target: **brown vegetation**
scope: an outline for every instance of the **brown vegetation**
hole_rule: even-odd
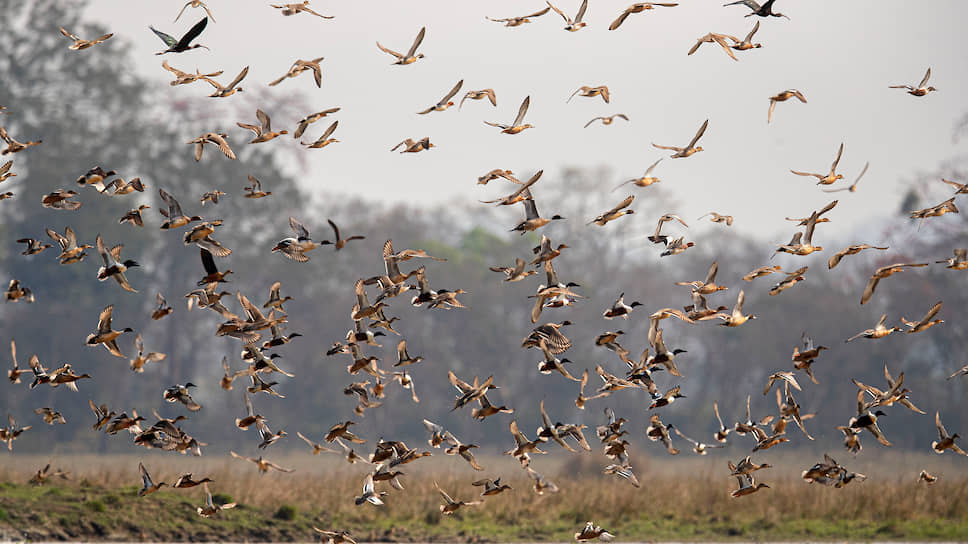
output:
[[[71,481],[53,481],[40,488],[27,485],[28,467],[46,460],[19,455],[0,475],[0,534],[28,533],[31,539],[192,541],[205,540],[306,541],[314,538],[311,527],[349,530],[360,539],[382,541],[446,540],[457,541],[520,541],[565,540],[587,520],[593,520],[625,540],[801,540],[805,539],[964,540],[968,535],[968,524],[962,515],[968,505],[968,480],[955,464],[938,463],[928,456],[888,457],[889,467],[839,456],[849,468],[867,473],[871,479],[839,489],[808,484],[799,479],[799,471],[814,462],[806,457],[794,466],[785,460],[760,476],[772,488],[741,500],[728,497],[735,480],[724,475],[725,460],[688,458],[676,461],[636,459],[643,488],[636,490],[624,481],[599,475],[599,465],[588,456],[572,456],[571,462],[541,465],[542,472],[561,487],[560,493],[537,497],[530,483],[508,458],[482,458],[488,476],[503,475],[513,489],[450,517],[440,517],[434,481],[465,501],[476,497],[470,481],[478,477],[452,459],[434,457],[445,469],[433,469],[427,461],[405,466],[404,491],[391,491],[383,508],[353,506],[352,497],[359,494],[363,471],[331,458],[290,457],[279,460],[297,468],[297,473],[261,476],[248,465],[208,459],[192,465],[196,477],[209,476],[216,480],[212,490],[241,505],[210,520],[200,519],[193,508],[205,500],[202,489],[164,490],[142,499],[136,496],[137,458],[115,457],[92,462],[89,458],[54,459],[54,465],[73,468]],[[156,481],[173,481],[185,464],[154,456],[146,460]],[[931,466],[942,479],[930,487],[916,482],[918,467]]]

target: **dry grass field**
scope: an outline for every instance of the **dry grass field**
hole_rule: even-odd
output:
[[[30,540],[195,541],[313,541],[312,527],[349,530],[357,539],[372,541],[564,541],[590,519],[627,541],[820,540],[932,540],[963,541],[968,539],[968,478],[959,459],[881,454],[876,464],[835,454],[849,469],[867,474],[870,479],[839,489],[806,484],[798,475],[815,460],[792,463],[789,458],[760,473],[770,488],[737,500],[728,495],[736,480],[727,476],[724,458],[638,459],[635,465],[643,487],[636,489],[625,481],[603,476],[591,455],[574,456],[566,463],[537,460],[532,465],[561,487],[558,494],[535,495],[526,476],[509,457],[481,457],[486,471],[477,474],[458,459],[436,454],[403,467],[405,492],[389,489],[385,507],[354,506],[366,468],[331,457],[290,456],[273,460],[297,471],[260,475],[250,463],[218,457],[196,459],[150,456],[143,458],[155,480],[170,482],[185,471],[215,479],[212,490],[218,500],[239,502],[239,506],[206,520],[193,511],[206,500],[201,488],[162,491],[139,499],[138,457],[53,459],[53,466],[71,471],[71,480],[53,480],[41,486],[27,484],[32,472],[49,462],[46,458],[15,456],[0,471],[0,537],[17,538],[24,532]],[[501,476],[514,489],[450,516],[441,516],[434,480],[456,499],[473,500],[479,490],[469,484],[476,478]],[[941,477],[933,486],[915,483],[921,466]]]

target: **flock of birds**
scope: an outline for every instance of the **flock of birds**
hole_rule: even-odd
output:
[[[662,322],[670,317],[692,325],[713,320],[726,327],[740,327],[757,317],[744,311],[745,291],[740,290],[733,306],[709,305],[707,298],[728,288],[717,283],[718,263],[713,262],[703,280],[676,283],[689,289],[690,305],[651,312],[648,345],[637,359],[620,344],[621,330],[602,332],[594,343],[615,354],[626,368],[624,375],[613,374],[600,364],[594,369],[602,384],[586,398],[589,370],[576,377],[564,366],[568,359],[558,357],[573,345],[564,332],[569,320],[538,325],[523,339],[522,347],[541,350],[538,372],[558,375],[577,384],[576,408],[626,389],[650,394],[652,413],[646,435],[676,456],[673,433],[700,455],[724,446],[730,434],[752,438],[754,453],[788,442],[786,427],[791,422],[811,441],[805,422],[811,419],[793,393],[803,391],[795,370],[819,384],[813,365],[828,348],[817,344],[805,333],[791,355],[792,369],[770,374],[763,395],[776,386],[777,413],[754,419],[747,400],[746,420],[727,426],[720,416],[717,402],[712,405],[719,426],[711,442],[693,439],[671,424],[661,422],[661,411],[684,397],[680,384],[660,389],[661,373],[682,378],[674,359],[685,350],[667,348]],[[257,428],[260,451],[287,437],[285,430],[273,431],[252,404],[258,393],[285,398],[273,388],[275,375],[294,377],[277,365],[274,351],[300,335],[285,333],[287,297],[278,281],[272,285],[265,304],[256,305],[241,290],[234,295],[218,289],[232,270],[220,270],[216,260],[233,252],[213,237],[223,222],[185,214],[175,196],[160,188],[162,230],[185,229],[184,244],[198,246],[203,274],[188,297],[188,307],[212,310],[224,320],[213,333],[241,341],[243,369],[224,358],[221,388],[232,391],[235,379],[249,380],[244,397],[245,416],[235,420],[239,429]],[[397,334],[400,318],[385,316],[390,300],[410,291],[412,306],[443,310],[468,308],[460,301],[463,289],[432,288],[425,265],[403,272],[400,265],[414,259],[445,261],[419,249],[396,250],[389,239],[382,248],[383,273],[358,279],[351,314],[353,326],[326,354],[349,356],[348,374],[366,378],[346,386],[343,393],[356,397],[355,415],[381,406],[386,387],[394,383],[409,391],[413,403],[419,402],[410,368],[424,360],[409,353],[406,339],[399,340],[393,371],[380,368],[378,357],[365,355],[366,346],[379,346],[376,337]],[[388,493],[377,485],[403,490],[400,467],[432,453],[381,438],[370,455],[354,451],[368,441],[351,432],[352,419],[335,423],[319,443],[297,432],[315,454],[331,452],[368,467],[357,504],[382,505]],[[114,435],[125,430],[143,447],[200,455],[203,444],[178,425],[186,416],[163,418],[155,412],[154,421],[89,401],[97,420],[92,428]],[[536,325],[544,309],[571,306],[582,299],[577,282],[562,282],[552,262],[568,248],[543,234],[530,262],[518,258],[513,266],[490,268],[515,283],[543,271],[545,279],[536,289],[530,320]],[[891,446],[878,424],[884,408],[897,404],[919,413],[901,374],[894,378],[885,364],[885,386],[877,387],[857,381],[857,409],[841,427],[848,452],[859,454],[863,430],[885,446]],[[591,451],[580,424],[554,422],[540,402],[541,424],[531,440],[513,419],[508,423],[514,446],[504,453],[518,460],[539,494],[559,492],[558,486],[531,467],[531,458],[553,443],[570,452]],[[47,234],[62,250],[56,257],[61,265],[81,263],[93,247],[103,261],[96,279],[115,281],[125,291],[138,293],[127,277],[139,263],[121,257],[122,243],[111,246],[98,234],[93,245],[81,243],[70,225],[63,234],[47,228]],[[510,170],[496,169],[478,178],[479,185],[501,179],[516,187],[509,195],[485,202],[499,206],[523,205],[524,217],[511,230],[525,235],[564,217],[540,215],[533,193],[542,171],[521,182]],[[609,463],[602,471],[640,486],[629,460],[626,419],[605,408],[607,421],[595,431]],[[515,410],[492,403],[487,394],[497,388],[495,376],[461,378],[449,371],[447,377],[458,393],[452,410],[471,407],[470,417],[480,420]],[[339,250],[363,235],[344,237],[331,219],[332,240],[314,240],[309,226],[290,217],[291,234],[270,249],[299,264],[310,260],[308,253],[326,244]],[[21,373],[34,376],[29,387],[62,385],[77,392],[77,382],[92,376],[75,373],[70,364],[48,370],[34,354],[27,369],[18,366],[15,343],[11,341],[13,364],[7,375],[13,385],[21,382]],[[816,229],[839,202],[835,200],[801,218],[788,218],[804,228],[775,251],[803,257],[824,249],[813,242]],[[147,189],[138,177],[127,181],[97,166],[77,178],[78,188],[90,188],[102,195],[123,195]],[[196,511],[207,518],[235,505],[213,502],[208,479],[185,474],[170,484],[154,481],[145,466],[139,463],[143,497],[166,485],[179,489],[204,485],[208,501]],[[424,419],[431,447],[462,458],[473,471],[484,471],[471,452],[479,445],[466,443],[437,423]],[[171,86],[203,82],[212,86],[212,97],[224,98],[240,92],[247,66],[226,86],[214,79],[223,73],[182,72],[165,61],[162,66],[174,76]],[[206,46],[195,43],[214,16],[201,0],[191,0],[181,9],[202,8],[208,14],[178,39],[151,27],[167,48],[157,54],[181,53]],[[826,454],[823,461],[802,472],[805,481],[839,487],[867,477],[850,471]],[[85,339],[88,346],[102,345],[114,357],[127,358],[117,341],[132,328],[113,329],[113,304],[100,311],[96,330]],[[649,240],[666,256],[678,255],[696,244],[667,232],[675,222],[688,226],[678,215],[663,214]],[[741,497],[769,487],[753,474],[770,466],[747,457],[727,466],[739,483],[731,496]],[[511,488],[498,477],[477,479],[481,500],[458,500],[439,487],[444,515],[481,503]],[[529,15],[488,19],[514,28],[552,11],[561,16],[569,33],[582,30],[588,1],[583,0],[574,18],[551,3]],[[711,33],[699,39],[688,54],[692,55],[704,43],[718,43],[730,57],[763,46],[753,42],[759,21],[744,39]],[[741,278],[747,282],[777,272],[782,277],[768,292],[775,296],[803,281],[807,265],[788,273],[777,266],[762,266]],[[955,195],[939,205],[910,212],[919,221],[959,211],[954,199],[968,192],[968,184],[944,180],[955,188]],[[209,132],[189,141],[199,162],[207,145],[215,145],[228,159],[236,159],[225,133]],[[929,263],[897,263],[874,270],[859,303],[868,303],[880,281],[908,268],[927,267]],[[262,144],[289,132],[272,130],[270,117],[258,109],[257,124],[237,123],[254,134],[250,144]],[[43,207],[74,212],[81,207],[77,191],[58,189],[43,197]],[[192,398],[190,382],[165,388],[163,398],[194,413],[203,407]],[[418,62],[426,30],[422,27],[405,54],[376,43],[401,66]],[[687,158],[704,149],[697,145],[710,124],[707,119],[683,147],[652,144],[659,149],[673,151],[671,158]],[[321,87],[321,58],[297,61],[270,87],[309,71]],[[845,178],[837,170],[845,148],[842,143],[827,174],[792,170],[793,175],[815,177],[818,185],[830,186]],[[140,333],[133,339],[137,355],[129,360],[133,372],[165,359],[165,353],[146,352]],[[511,136],[533,127],[524,122],[531,100],[525,97],[512,123],[484,122]],[[632,213],[632,195],[588,222],[601,227]],[[940,301],[920,321],[901,320],[906,333],[920,333],[939,323]],[[939,439],[930,445],[938,454],[948,450],[965,455],[935,413]],[[888,325],[886,313],[875,326],[846,339],[880,339],[903,328]],[[677,3],[644,2],[633,4],[620,13],[608,29],[617,30],[630,15]],[[641,302],[626,303],[623,292],[603,314],[603,319],[628,318]],[[753,17],[787,17],[773,11],[773,1],[740,0]],[[111,33],[87,41],[61,28],[71,50],[82,51],[107,41]],[[30,288],[13,278],[5,295],[8,301],[34,302]],[[856,243],[838,252],[827,261],[831,270],[847,255],[889,248]],[[21,426],[11,414],[0,436],[9,448],[30,426]],[[391,150],[414,154],[435,147],[428,138],[403,140]],[[332,18],[313,11],[308,2],[274,5],[283,14]],[[42,141],[18,142],[0,125],[5,155],[22,152]],[[314,123],[340,110],[332,108],[306,115],[292,133],[298,139]],[[574,536],[578,541],[612,538],[608,531],[590,522]],[[446,111],[462,88],[462,79],[439,101],[418,114]],[[232,453],[232,457],[254,463],[260,472],[291,470],[263,458]],[[956,271],[968,270],[968,249],[957,248],[953,257],[937,261]],[[610,99],[608,86],[582,86],[569,96]],[[802,92],[792,88],[769,98],[769,121],[778,103],[793,98],[806,102]],[[893,86],[919,98],[937,89],[927,86],[930,68],[918,85]],[[660,158],[640,177],[621,184],[644,188],[660,181],[653,174]],[[333,143],[336,120],[317,139],[301,143],[315,150]],[[145,227],[145,204],[121,216],[118,222]],[[35,409],[48,425],[66,424],[66,417],[49,406]],[[54,246],[37,239],[23,238],[24,255],[37,255]],[[491,88],[466,92],[460,101],[486,99],[496,107],[497,95]],[[244,197],[256,199],[272,195],[251,175]],[[159,292],[151,319],[162,320],[174,310]],[[331,542],[354,542],[346,531],[316,530]],[[726,227],[734,224],[731,216],[713,211],[704,216]],[[217,205],[224,191],[214,190],[201,195],[200,203]],[[0,166],[0,182],[15,175],[10,161]],[[590,120],[606,125],[628,116],[619,114]],[[854,192],[866,168],[850,186],[824,190]],[[52,476],[47,465],[34,477],[38,484]],[[919,480],[931,484],[936,478],[922,470]],[[236,298],[241,315],[225,305]],[[968,375],[968,364],[949,378]]]

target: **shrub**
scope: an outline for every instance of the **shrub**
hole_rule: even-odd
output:
[[[291,521],[295,519],[297,515],[297,510],[294,506],[288,505],[281,505],[278,509],[273,516],[276,519],[282,520]]]

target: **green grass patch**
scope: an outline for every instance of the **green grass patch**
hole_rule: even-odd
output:
[[[105,503],[99,500],[92,500],[84,502],[84,505],[87,509],[93,512],[104,512],[108,510]]]
[[[281,505],[276,511],[273,515],[273,518],[279,520],[290,521],[295,520],[298,514],[298,511],[296,507],[289,505]]]

